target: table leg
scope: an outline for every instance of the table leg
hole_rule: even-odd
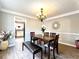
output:
[[[48,59],[50,59],[50,44],[48,44]]]

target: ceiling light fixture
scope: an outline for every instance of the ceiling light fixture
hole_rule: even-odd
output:
[[[44,19],[45,20],[47,17],[44,13],[44,11],[42,7],[40,10],[40,13],[37,17],[42,23]]]

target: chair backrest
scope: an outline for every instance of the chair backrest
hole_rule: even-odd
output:
[[[59,46],[58,45],[59,35],[60,34],[56,35],[54,42],[54,44],[55,48]]]
[[[49,41],[49,45],[53,47],[53,48],[57,48],[58,47],[58,43],[59,35],[60,34],[56,35],[56,37],[52,40]]]
[[[52,37],[55,37],[56,35],[56,33],[50,33],[51,38]]]
[[[35,36],[35,32],[30,32],[30,36]]]
[[[31,42],[32,42],[34,35],[35,37],[35,32],[30,32],[30,34]]]
[[[49,36],[49,32],[44,32],[44,36]]]
[[[35,32],[30,32],[30,38],[31,38],[30,42],[35,44],[35,41],[39,39],[36,37],[35,36]]]

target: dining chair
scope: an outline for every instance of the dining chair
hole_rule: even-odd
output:
[[[59,38],[59,34],[57,34],[55,40],[55,45],[56,53],[59,54],[58,49],[58,44]]]
[[[44,32],[44,36],[49,36],[49,32]]]
[[[44,36],[42,37],[46,36],[49,36],[49,32],[44,32]],[[45,44],[45,42],[41,40],[39,40],[40,44],[40,45]]]
[[[35,32],[30,32],[31,43],[33,40],[34,44],[37,40],[37,38],[35,38]]]
[[[37,41],[39,45],[41,45],[45,43],[45,42],[40,39],[37,40],[39,41]],[[44,36],[49,36],[49,32],[44,32]]]
[[[35,32],[30,32],[30,36],[32,40],[32,36],[33,38],[35,36]]]
[[[56,35],[56,33],[54,33],[50,32],[50,37],[55,37]]]
[[[49,43],[48,43],[44,45],[45,47],[45,54],[46,52],[46,48],[51,48],[50,49],[50,52],[52,48],[53,52],[53,55],[54,59],[56,59],[55,56],[55,50],[58,55],[58,43],[59,35],[60,34],[56,35],[55,39],[50,40]],[[49,47],[49,46],[50,46],[51,47]]]

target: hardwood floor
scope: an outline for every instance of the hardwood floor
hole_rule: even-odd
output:
[[[77,49],[77,48],[64,45],[60,44],[59,46],[60,56],[64,57],[64,59],[79,59],[79,49]]]
[[[21,43],[23,42],[19,42],[17,43],[16,41],[16,46],[6,49],[8,50],[0,51],[0,59],[32,59],[32,53],[26,48],[25,47],[23,52],[22,49],[22,44]],[[59,48],[59,53],[61,54],[57,55],[56,53],[56,59],[79,59],[79,49],[78,49],[64,45],[61,45],[60,43]],[[40,54],[37,54],[36,57],[36,59],[40,59]],[[43,59],[47,59],[47,55],[45,55],[44,54]],[[53,56],[51,54],[51,59],[53,59]],[[52,53],[52,52],[51,51],[51,53]]]

